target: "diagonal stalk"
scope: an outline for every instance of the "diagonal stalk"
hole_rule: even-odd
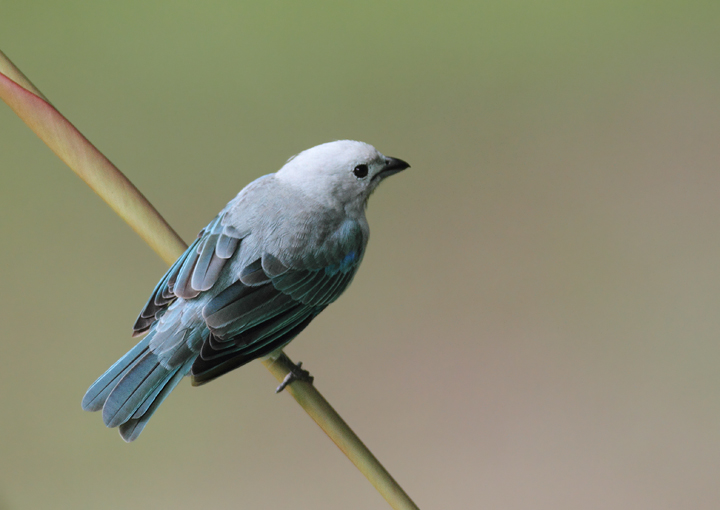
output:
[[[13,63],[0,51],[0,96],[30,128],[134,230],[166,263],[171,264],[183,253],[187,246],[137,188],[64,117],[49,102]],[[370,482],[394,509],[418,509],[415,504],[327,401],[313,385],[303,381],[294,381],[286,389],[311,417]],[[292,365],[291,361],[284,353],[274,359],[266,359],[261,363],[281,382],[289,372]]]

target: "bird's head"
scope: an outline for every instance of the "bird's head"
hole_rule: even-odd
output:
[[[362,142],[347,140],[340,140],[319,145],[304,151],[293,157],[277,172],[276,177],[281,180],[301,189],[305,194],[327,205],[343,206],[349,213],[355,210],[362,211],[370,195],[383,179],[409,167],[409,164],[399,159],[385,156],[370,145]]]

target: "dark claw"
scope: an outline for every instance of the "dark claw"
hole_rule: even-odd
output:
[[[301,368],[303,362],[298,362],[297,365],[293,364],[291,369],[285,377],[280,385],[276,389],[276,393],[280,393],[289,385],[293,382],[297,380],[304,381],[313,384],[314,378],[308,371]]]

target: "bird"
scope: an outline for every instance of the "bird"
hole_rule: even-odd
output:
[[[137,439],[158,407],[185,376],[191,376],[193,386],[202,385],[253,360],[274,355],[298,335],[320,313],[348,288],[363,258],[369,238],[369,227],[365,213],[368,199],[382,180],[411,166],[401,159],[385,156],[369,144],[351,140],[339,140],[312,147],[290,158],[279,171],[259,177],[241,190],[203,230],[158,282],[133,326],[133,337],[145,336],[91,385],[82,399],[82,409],[101,412],[106,427],[118,427],[122,439],[129,443]],[[310,376],[298,365],[292,377]]]

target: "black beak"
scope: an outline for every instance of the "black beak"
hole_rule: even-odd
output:
[[[390,157],[386,157],[386,164],[383,168],[377,175],[383,178],[397,173],[411,166],[408,163],[400,159]]]

